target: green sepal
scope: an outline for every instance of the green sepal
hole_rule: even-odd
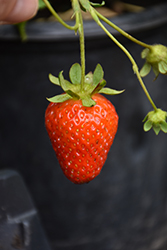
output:
[[[88,97],[84,97],[82,100],[82,105],[86,107],[91,107],[96,105],[96,103],[92,98]]]
[[[87,0],[79,0],[79,1],[81,5],[85,10],[89,11],[91,6],[90,5],[89,1]]]
[[[150,73],[151,69],[151,65],[150,64],[146,62],[143,66],[140,71],[140,76],[143,77],[144,77]]]
[[[73,98],[71,99],[78,100],[80,99],[80,96],[73,92],[74,91],[68,90],[65,92]]]
[[[45,98],[50,102],[57,103],[61,103],[70,99],[72,98],[66,93],[64,94],[56,95],[56,96],[49,98]]]
[[[159,125],[160,124],[156,125],[152,124],[154,125],[152,126],[154,131],[156,135],[158,135],[161,129]]]
[[[160,73],[166,75],[167,73],[167,47],[163,45],[159,44],[154,44],[156,45],[152,45],[148,46],[151,48],[147,48],[142,51],[141,56],[144,59],[146,59],[146,62],[143,68],[142,69],[140,74],[142,77],[146,75],[150,72],[150,66],[152,67],[156,77],[155,78],[154,80],[156,80],[159,74]]]
[[[122,93],[126,90],[122,90],[120,91],[108,88],[103,88],[98,92],[100,93],[110,95],[117,95]]]
[[[152,127],[152,122],[148,120],[144,123],[144,124],[143,128],[145,132],[149,131]]]
[[[155,66],[152,67],[152,68],[155,75],[155,77],[154,82],[156,80],[159,74],[159,71],[157,67]]]
[[[143,120],[142,122],[145,122],[148,118],[148,113]]]
[[[167,73],[167,63],[163,61],[161,63],[162,66],[165,70]]]
[[[160,109],[155,109],[157,110],[150,111],[144,119],[143,121],[145,122],[143,127],[146,132],[150,130],[152,127],[156,135],[158,135],[161,129],[164,133],[167,133],[167,125],[166,120],[167,116],[167,112]]]
[[[81,4],[80,6],[82,11],[85,12],[87,11]]]
[[[94,94],[99,92],[101,88],[102,88],[106,85],[106,81],[103,79],[104,73],[104,72],[100,64],[97,64],[97,65],[93,73],[91,72],[88,73],[85,77],[85,82],[84,80],[85,84],[84,89],[87,94],[91,96]]]
[[[63,71],[59,72],[58,78],[49,73],[49,77],[50,81],[56,85],[59,85],[66,93],[67,94],[55,96],[51,98],[46,98],[51,102],[61,102],[65,101],[69,99],[80,100],[82,101],[83,106],[90,107],[96,105],[96,102],[92,99],[93,95],[97,93],[101,93],[111,95],[115,95],[124,92],[124,90],[119,91],[103,87],[106,85],[106,81],[103,79],[104,73],[104,72],[100,64],[97,64],[97,65],[93,73],[91,72],[90,72],[85,76],[83,86],[81,83],[81,68],[80,64],[76,63],[71,66],[69,73],[69,75],[71,82],[65,80],[63,75]]]
[[[160,127],[163,132],[166,133],[167,133],[167,123],[164,121],[160,123]]]
[[[54,84],[60,86],[59,78],[54,76],[51,74],[49,74],[49,80]]]
[[[72,88],[72,84],[68,81],[64,79],[63,75],[63,71],[62,70],[59,74],[59,79],[60,85],[65,92],[70,89]]]
[[[96,8],[97,7],[101,7],[105,5],[105,1],[102,1],[101,5],[100,3],[96,3],[90,2],[91,5]]]
[[[97,65],[94,71],[93,76],[93,85],[98,86],[96,85],[100,83],[99,82],[103,79],[104,73],[104,72],[100,64],[97,64]]]
[[[70,79],[73,84],[79,84],[81,81],[81,68],[80,64],[76,63],[75,64],[74,63],[70,69],[69,74]]]
[[[89,72],[85,77],[85,88],[84,88],[87,93],[91,96],[94,94],[99,92],[101,88],[102,88],[106,85],[106,81],[103,79],[104,73],[104,72],[100,64],[97,64],[97,65],[92,75],[92,72]]]
[[[141,58],[144,59],[146,58],[150,50],[147,48],[145,48],[141,53]]]
[[[84,81],[86,84],[93,85],[93,76],[92,72],[90,72],[85,76],[85,80]]]
[[[158,64],[158,68],[160,73],[165,74],[167,73],[167,65],[164,61],[160,61]]]
[[[101,89],[104,89],[102,88],[106,85],[106,81],[103,79],[95,88],[92,92],[91,95],[92,97],[95,93],[99,93]]]

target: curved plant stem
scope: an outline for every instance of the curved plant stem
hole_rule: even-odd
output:
[[[81,68],[81,92],[84,88],[85,71],[85,43],[84,34],[83,19],[80,5],[78,0],[72,0],[72,4],[74,11],[76,15],[76,18],[78,14],[78,21],[77,19],[78,27],[79,38],[80,46],[80,52]]]
[[[16,25],[20,34],[21,38],[21,39],[23,42],[27,40],[27,35],[25,29],[26,21],[22,21],[24,22],[17,23]]]
[[[133,69],[135,73],[136,74],[142,88],[144,92],[150,103],[155,111],[157,111],[157,108],[152,99],[142,79],[138,70],[138,67],[135,61],[131,55],[128,51],[123,45],[119,43],[117,39],[110,33],[100,21],[97,22],[97,23],[104,31],[115,43],[127,56],[131,62],[133,67]]]
[[[66,28],[70,30],[72,30],[77,31],[78,27],[77,16],[76,17],[76,22],[74,26],[71,26],[69,25],[60,18],[60,17],[56,12],[48,1],[49,0],[43,0],[43,1],[46,5],[49,10],[56,19]]]
[[[106,18],[93,8],[97,16],[103,21],[116,30],[124,36],[135,43],[146,48],[149,48],[149,50],[152,46],[140,41],[133,37],[117,26]]]
[[[135,72],[140,83],[141,87],[142,87],[144,92],[148,99],[154,110],[155,111],[157,111],[158,110],[149,93],[148,90],[147,90],[145,85],[142,79],[138,70]]]

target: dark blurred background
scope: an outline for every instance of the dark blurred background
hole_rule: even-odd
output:
[[[103,67],[108,86],[119,90],[126,89],[124,93],[118,96],[107,97],[115,106],[120,118],[118,132],[105,164],[100,175],[88,184],[79,186],[71,183],[63,174],[59,166],[45,129],[44,122],[44,117],[48,102],[45,98],[61,93],[61,89],[50,83],[48,79],[49,72],[56,76],[64,69],[64,76],[68,79],[68,72],[72,64],[80,61],[78,37],[74,37],[63,40],[57,36],[49,41],[39,40],[41,33],[37,40],[30,40],[25,43],[20,42],[18,38],[13,40],[1,39],[0,44],[0,77],[1,81],[0,102],[0,170],[11,169],[18,171],[24,180],[36,207],[52,249],[57,250],[161,250],[167,250],[167,156],[166,152],[167,144],[167,136],[161,132],[157,137],[153,131],[144,133],[142,121],[147,113],[152,109],[142,90],[138,81],[132,70],[131,64],[123,52],[105,35],[86,36],[86,72],[92,71],[99,62]],[[167,24],[166,15],[167,5],[163,3],[158,6],[137,14],[137,18],[132,12],[113,18],[113,21],[128,30],[132,35],[148,44],[158,43],[167,44]],[[157,106],[167,111],[167,77],[160,75],[155,83],[153,72],[143,79],[144,80]],[[143,48],[120,36],[116,32],[116,36],[132,54],[141,68],[144,62],[139,56]],[[48,27],[44,32],[54,35],[54,31]],[[0,29],[1,34],[6,34],[5,29],[11,29],[7,26]],[[93,29],[90,22],[86,27]],[[131,26],[140,28],[134,31]],[[38,37],[38,30],[36,25],[35,30]],[[141,27],[143,20],[147,23]],[[31,32],[28,27],[29,34],[31,38]],[[60,33],[65,31],[61,28]],[[54,24],[54,28],[59,27]]]

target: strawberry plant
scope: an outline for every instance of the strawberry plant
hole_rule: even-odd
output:
[[[50,74],[49,78],[52,83],[58,85],[63,89],[63,94],[48,98],[49,104],[45,114],[45,125],[53,147],[61,167],[66,177],[75,183],[79,184],[91,181],[99,174],[105,162],[109,150],[113,142],[118,126],[118,116],[114,107],[102,94],[106,94],[113,95],[122,93],[125,90],[116,90],[105,87],[106,83],[102,66],[98,63],[93,73],[86,73],[85,60],[84,28],[83,24],[82,11],[89,12],[94,20],[117,46],[125,53],[131,62],[133,71],[136,75],[141,86],[145,94],[153,109],[148,113],[144,119],[144,131],[149,131],[152,127],[156,135],[161,131],[167,134],[167,125],[166,121],[167,113],[156,106],[147,89],[142,78],[148,74],[152,68],[157,80],[158,74],[167,74],[167,48],[162,45],[150,45],[140,41],[131,36],[117,26],[98,12],[96,7],[105,5],[104,1],[100,4],[93,3],[87,0],[71,0],[73,11],[73,16],[75,16],[75,25],[71,26],[62,20],[47,0],[43,0],[46,6],[59,22],[66,28],[74,31],[75,35],[79,35],[80,47],[80,52],[81,64],[76,63],[71,66],[69,73],[70,82],[63,77],[63,71],[60,72],[58,78]],[[104,25],[104,23],[110,26],[127,38],[136,43],[144,48],[141,54],[142,58],[146,60],[141,70],[139,71],[137,64],[130,53],[108,30]]]

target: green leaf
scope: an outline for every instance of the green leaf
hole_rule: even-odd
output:
[[[84,97],[82,100],[82,105],[86,107],[91,107],[96,105],[96,103],[92,98],[88,97]]]
[[[63,75],[63,71],[62,70],[59,74],[59,78],[60,84],[62,88],[65,92],[70,89],[72,88],[72,84],[68,81],[64,79]]]
[[[95,86],[99,83],[101,83],[99,82],[103,79],[104,73],[104,72],[100,64],[97,64],[97,65],[94,71],[93,76],[93,85],[95,85]]]
[[[96,3],[90,2],[91,5],[96,8],[97,7],[101,7],[105,5],[105,1],[102,1],[101,5],[100,3]]]
[[[56,96],[49,98],[46,99],[49,101],[55,103],[61,103],[67,100],[71,99],[71,97],[67,94],[66,93],[64,94],[56,95]]]
[[[143,128],[145,132],[149,131],[152,127],[152,122],[149,120],[147,120],[144,124]]]
[[[122,90],[120,91],[108,88],[103,88],[98,92],[100,93],[110,95],[115,95],[123,93],[125,90]]]
[[[150,64],[146,62],[143,66],[140,71],[140,76],[143,77],[145,77],[148,73],[149,75],[149,73],[151,70],[151,65]]]
[[[51,74],[49,74],[49,80],[54,84],[60,86],[59,78],[54,76]]]
[[[166,133],[167,133],[167,123],[164,121],[160,123],[160,127],[163,132]]]
[[[70,79],[73,84],[79,84],[81,81],[81,66],[77,63],[75,63],[75,65],[74,63],[70,69],[69,73]]]
[[[146,58],[150,50],[147,48],[145,48],[141,53],[141,57],[142,59]]]

